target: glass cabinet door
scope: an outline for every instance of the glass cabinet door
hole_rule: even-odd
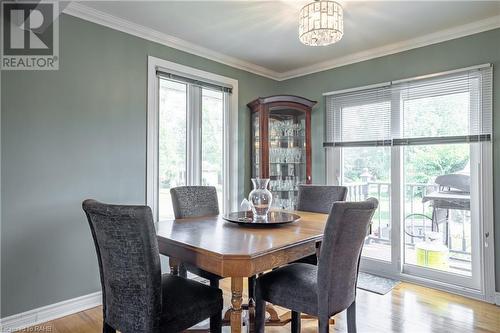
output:
[[[311,109],[317,103],[301,97],[288,95],[280,95],[256,99],[248,104],[252,112],[252,177],[269,178],[269,189],[273,195],[272,207],[277,209],[294,210],[296,207],[299,184],[311,184],[311,162],[310,131]]]
[[[253,136],[252,153],[252,177],[254,178],[258,177],[262,177],[262,171],[260,166],[261,162],[262,146],[262,140],[261,136],[260,125],[259,127],[261,117],[259,112],[252,113],[252,132]]]
[[[291,109],[272,109],[269,113],[268,127],[269,163],[269,175],[270,181],[269,188],[273,195],[273,207],[283,209],[295,209],[298,185],[307,183],[306,174],[306,154],[305,113]]]

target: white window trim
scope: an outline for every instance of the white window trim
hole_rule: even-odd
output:
[[[238,80],[193,68],[151,56],[148,56],[148,73],[147,90],[148,94],[147,103],[147,141],[146,172],[146,204],[151,207],[155,221],[158,219],[158,141],[159,129],[158,96],[159,92],[158,85],[158,81],[156,73],[157,69],[174,72],[189,77],[194,77],[201,78],[210,82],[228,86],[232,88],[231,100],[225,104],[224,117],[225,121],[224,126],[224,157],[223,170],[225,201],[223,205],[227,211],[234,210],[237,205],[238,185],[238,86]]]
[[[481,155],[481,160],[478,166],[480,179],[482,184],[480,193],[481,199],[479,237],[481,256],[481,290],[475,290],[451,284],[409,275],[403,272],[401,262],[387,264],[377,260],[363,260],[360,269],[366,271],[396,279],[420,284],[492,303],[496,302],[495,271],[495,253],[494,230],[493,201],[493,185],[491,181],[493,177],[493,154],[492,149],[493,141],[489,142],[484,142],[480,145]],[[325,149],[325,177],[327,184],[338,185],[341,172],[341,154],[340,149]],[[412,78],[359,87],[323,93],[323,97],[342,93],[362,90],[410,81],[469,70],[490,67],[491,63],[475,66]],[[398,189],[394,195],[401,196],[399,176],[393,180],[392,190]],[[396,158],[392,158],[391,167],[396,168],[400,162],[400,153],[396,153]],[[393,218],[393,235],[401,232],[399,226]],[[392,215],[398,217],[401,213],[399,208],[393,207]],[[396,250],[401,251],[400,243]],[[403,258],[399,254],[398,259]],[[397,239],[393,237],[393,242]]]

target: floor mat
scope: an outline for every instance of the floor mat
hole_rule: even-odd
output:
[[[391,291],[392,289],[400,283],[400,281],[395,280],[374,275],[367,273],[360,272],[358,276],[357,287],[360,289],[375,293],[377,294],[384,295]]]

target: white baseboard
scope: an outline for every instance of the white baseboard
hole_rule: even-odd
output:
[[[0,332],[4,333],[8,333],[28,327],[40,324],[46,322],[69,315],[86,310],[87,309],[101,305],[102,301],[102,292],[97,292],[68,300],[67,300],[28,311],[0,319]]]

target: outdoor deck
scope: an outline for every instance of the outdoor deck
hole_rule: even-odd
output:
[[[386,261],[390,260],[390,253],[391,249],[389,244],[386,244],[374,242],[365,242],[363,250],[363,256],[379,260]],[[449,259],[449,267],[448,272],[461,275],[470,276],[471,272],[471,262],[461,259],[456,259],[451,256]],[[416,252],[414,248],[410,246],[407,246],[405,256],[407,264],[417,265],[416,260]]]

